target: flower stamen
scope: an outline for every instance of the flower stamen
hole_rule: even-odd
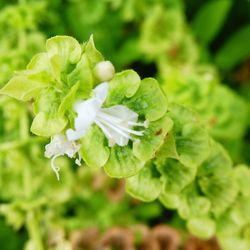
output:
[[[113,117],[109,115],[107,115],[101,112],[99,112],[97,116],[97,120],[98,119],[104,122],[105,120],[106,125],[109,125],[111,123],[113,125],[117,128],[129,133],[140,136],[143,136],[143,132],[145,131],[137,131],[133,130],[121,125],[120,123],[129,124],[129,121],[127,122],[121,119]],[[134,126],[144,126],[144,124],[140,123],[138,123],[132,122]],[[135,124],[137,125],[134,125]]]
[[[127,134],[123,132],[119,126],[118,127],[109,122],[108,122],[103,119],[104,120],[99,120],[99,122],[103,123],[114,130],[121,135],[129,139],[131,139],[131,137]]]

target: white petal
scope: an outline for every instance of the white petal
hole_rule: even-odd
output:
[[[60,168],[55,165],[55,159],[58,157],[66,154],[68,157],[72,158],[75,154],[79,152],[80,148],[80,145],[78,145],[74,142],[69,141],[66,136],[61,134],[57,134],[52,138],[50,143],[45,146],[45,157],[50,158],[52,157],[51,162],[51,166],[56,175],[58,180],[59,180],[59,174]]]
[[[100,108],[100,104],[99,101],[94,98],[92,98],[86,101],[82,101],[80,104],[79,102],[75,108],[77,109],[76,111],[78,115],[75,119],[74,123],[76,131],[77,130],[86,131],[92,124],[94,122],[97,113]]]
[[[64,149],[62,145],[64,144],[65,140],[65,136],[60,134],[56,134],[51,140],[51,142],[45,146],[45,157],[49,158],[55,155],[63,155],[64,153]]]
[[[117,105],[107,108],[102,108],[101,111],[109,115],[113,116],[117,118],[119,118],[127,122],[129,121],[133,122],[137,122],[138,118],[138,114],[135,112],[131,110],[125,106],[121,105]]]
[[[73,142],[69,141],[65,135],[57,134],[52,138],[50,143],[45,146],[45,157],[50,158],[53,156],[58,155],[63,155],[65,154],[72,158],[79,150],[80,149],[79,145],[76,145],[75,142]]]
[[[99,101],[100,99],[101,105],[102,105],[107,97],[108,93],[108,83],[106,82],[104,82],[100,84],[94,89],[93,93],[94,91],[94,97],[98,99]]]
[[[78,130],[76,131],[71,129],[67,129],[69,130],[66,130],[66,135],[69,141],[74,141],[80,139],[83,135],[85,131],[86,130]]]

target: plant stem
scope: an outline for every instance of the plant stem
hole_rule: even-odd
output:
[[[31,210],[27,212],[26,224],[30,238],[31,238],[35,245],[35,250],[45,250],[43,246],[42,240],[41,238],[41,234],[39,230],[39,226],[37,222],[37,218],[36,218],[34,210]]]

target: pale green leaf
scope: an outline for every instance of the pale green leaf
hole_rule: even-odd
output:
[[[132,176],[138,173],[145,163],[134,156],[132,149],[128,146],[122,147],[116,145],[111,148],[111,151],[109,159],[105,165],[104,167],[105,171],[109,176],[117,178],[124,178]]]
[[[80,152],[81,156],[87,165],[88,166],[92,168],[99,168],[104,166],[108,159],[109,158],[110,150],[106,144],[106,139],[104,135],[100,129],[96,126],[94,125],[89,128],[84,134],[84,135],[81,140],[81,147]]]
[[[62,66],[64,67],[68,63],[73,64],[77,63],[80,59],[81,55],[81,47],[77,40],[72,37],[68,36],[55,36],[47,40],[46,45],[46,49],[50,57],[55,56],[53,55],[58,55],[62,61]]]
[[[171,104],[170,109],[169,116],[173,119],[174,123],[173,134],[175,139],[176,147],[179,156],[179,160],[180,160],[182,164],[190,166],[196,166],[200,164],[205,160],[208,155],[210,151],[210,145],[209,136],[207,132],[202,128],[196,115],[192,112],[186,108],[182,106],[174,104]]]
[[[214,220],[210,219],[212,218],[204,217],[205,218],[199,217],[201,218],[195,218],[188,220],[187,226],[191,233],[196,236],[203,239],[208,239],[212,237],[215,233],[216,226]]]
[[[160,176],[156,169],[154,165],[151,162],[147,164],[139,171],[139,173],[131,177],[126,180],[126,191],[132,196],[143,201],[148,202],[155,200],[159,195],[161,191],[162,185],[160,178],[159,179]]]
[[[35,117],[33,120],[31,127],[31,132],[39,136],[50,137],[61,132],[66,126],[68,121],[63,118],[58,116],[50,116],[44,112],[39,112]]]
[[[209,178],[212,176],[217,176],[219,177],[227,175],[232,168],[232,161],[228,154],[222,146],[214,141],[212,141],[211,144],[211,150],[209,155],[207,159],[200,165],[198,173],[198,176],[208,176]]]
[[[15,76],[0,90],[0,94],[4,94],[22,101],[27,101],[38,96],[40,93],[42,89],[49,85],[49,81],[48,83],[42,81],[38,81],[30,79],[26,76],[20,75],[16,76]]]
[[[157,167],[158,171],[162,174],[161,179],[163,180],[164,186],[164,190],[167,192],[179,192],[185,187],[193,181],[195,177],[197,168],[193,166],[192,167],[188,166],[189,167],[185,166],[175,159],[165,158],[165,162],[157,163]]]
[[[163,93],[159,86],[158,82],[155,79],[151,78],[146,78],[142,80],[139,88],[135,94],[124,103],[131,109],[136,112],[141,116],[146,118],[149,121],[155,121],[159,119],[166,113],[167,109],[167,101],[166,97]]]
[[[248,166],[244,165],[240,165],[236,167],[235,167],[233,171],[234,171],[234,174],[240,189],[240,192],[246,197],[250,197],[250,170]]]
[[[94,78],[88,61],[85,54],[83,54],[80,60],[74,69],[67,77],[67,81],[70,86],[72,86],[75,84],[79,83],[79,91],[77,92],[77,96],[82,99],[88,98],[90,95],[91,94],[94,82]]]
[[[171,209],[175,209],[179,206],[180,198],[178,193],[175,193],[167,192],[164,190],[163,190],[159,197],[160,202],[167,208]]]
[[[141,81],[139,76],[135,71],[131,70],[126,70],[115,74],[115,75],[113,79],[109,82],[109,91],[108,96],[105,102],[106,107],[107,106],[111,106],[115,105],[120,104],[125,100],[123,99],[133,96],[138,89]]]
[[[225,176],[213,176],[203,177],[199,179],[199,185],[203,193],[208,197],[211,202],[212,206],[211,207],[211,211],[216,215],[218,215],[222,213],[232,204],[236,197],[238,193],[238,187],[233,175],[232,171],[231,174],[225,173]]]
[[[166,136],[164,140],[164,141],[163,145],[162,145],[157,153],[157,160],[156,160],[159,164],[163,161],[164,162],[166,158],[171,158],[178,159],[179,157],[177,150],[176,145],[175,139],[173,135],[173,131],[171,130]]]
[[[156,152],[164,142],[164,139],[168,132],[172,129],[173,123],[173,121],[166,115],[160,119],[149,123],[149,127],[145,129],[144,135],[140,138],[138,142],[134,142],[133,145],[133,152],[135,156],[144,161],[147,161],[155,156]]]
[[[211,207],[211,203],[209,199],[205,197],[200,195],[196,185],[194,184],[196,183],[192,183],[183,190],[180,195],[180,199],[178,208],[178,212],[181,217],[185,219],[189,219],[199,217],[203,217],[209,214]]]
[[[58,109],[58,115],[60,116],[64,116],[65,112],[70,109],[72,109],[74,103],[76,99],[76,94],[79,88],[79,81],[77,84],[73,85],[71,89],[68,92],[62,99]]]
[[[93,35],[91,35],[90,39],[88,41],[85,46],[85,50],[84,51],[88,59],[89,60],[92,67],[92,68],[98,63],[104,60],[103,56],[102,55],[96,48],[94,42]]]

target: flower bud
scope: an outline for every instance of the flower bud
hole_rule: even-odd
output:
[[[110,61],[101,61],[103,62],[99,62],[95,67],[94,71],[95,75],[100,82],[103,82],[108,81],[112,79],[115,73],[115,69],[113,65]]]

